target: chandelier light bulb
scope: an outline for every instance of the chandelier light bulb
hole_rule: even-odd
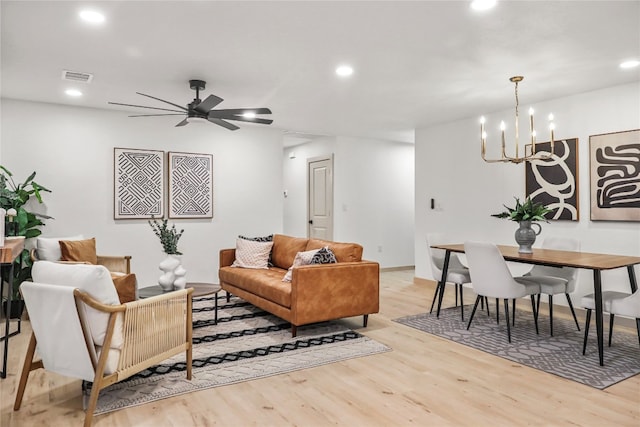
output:
[[[534,112],[534,110],[535,109],[531,108],[529,110],[529,115],[532,116],[533,116]]]
[[[506,126],[504,121],[501,121],[500,126],[500,130],[503,131],[506,129]]]
[[[554,116],[553,114],[549,114],[548,119],[549,121],[553,121],[554,120]]]

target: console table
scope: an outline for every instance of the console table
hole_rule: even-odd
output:
[[[0,247],[0,272],[4,275],[7,271],[8,278],[7,287],[8,285],[5,321],[5,329],[4,334],[0,339],[3,343],[3,350],[2,369],[0,372],[0,378],[6,378],[7,372],[7,368],[8,348],[9,338],[20,332],[21,319],[17,319],[18,325],[18,330],[10,334],[10,318],[13,289],[14,261],[21,253],[24,248],[24,239],[9,240],[5,239],[4,246]],[[0,279],[0,297],[4,295],[4,289],[5,281]]]

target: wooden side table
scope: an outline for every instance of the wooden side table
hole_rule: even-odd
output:
[[[2,371],[0,371],[0,378],[6,378],[7,372],[8,345],[10,337],[15,335],[20,332],[21,319],[18,319],[18,330],[10,334],[10,317],[13,289],[14,261],[22,252],[24,248],[24,239],[9,240],[5,239],[4,246],[0,247],[0,271],[4,272],[8,272],[8,285],[6,309],[5,322],[5,333],[0,339],[2,341],[4,341],[3,352]],[[0,279],[0,298],[3,294],[4,288],[4,281]]]
[[[198,282],[188,282],[185,287],[193,289],[192,297],[198,297],[214,294],[214,324],[217,324],[218,316],[218,298],[217,294],[221,291],[221,286],[218,284]],[[148,287],[138,289],[138,298],[143,299],[159,295],[165,293],[159,285]],[[171,290],[166,292],[172,292]]]

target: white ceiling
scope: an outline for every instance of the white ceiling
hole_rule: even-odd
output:
[[[226,99],[216,108],[271,107],[274,127],[291,132],[369,137],[411,142],[415,128],[467,117],[474,120],[481,114],[513,107],[513,86],[507,78],[519,74],[526,76],[520,87],[520,102],[527,106],[535,102],[640,80],[640,69],[622,70],[617,65],[626,58],[640,59],[640,1],[500,1],[495,9],[480,14],[470,9],[468,1],[226,1],[111,1],[107,2],[1,1],[1,97],[118,110],[106,101],[166,107],[162,104],[135,94],[141,92],[181,104],[188,104],[194,96],[186,81],[196,78],[208,81],[202,99],[211,93]],[[89,5],[107,15],[105,24],[90,27],[77,18],[78,11]],[[71,84],[61,79],[62,69],[95,74],[91,84]],[[350,79],[338,78],[333,71],[340,63],[351,63],[356,72]],[[133,118],[129,120],[155,120],[159,126],[172,126],[182,119],[177,117]],[[84,91],[84,96],[74,100],[63,94],[72,85]]]

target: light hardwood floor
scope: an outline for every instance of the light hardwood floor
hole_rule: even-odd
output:
[[[516,426],[521,425],[552,426],[640,426],[640,375],[602,391],[548,374],[444,340],[396,323],[391,319],[428,310],[433,292],[432,283],[413,284],[413,270],[386,272],[381,274],[381,309],[379,314],[370,316],[368,328],[361,328],[361,317],[343,320],[351,327],[393,348],[390,352],[286,374],[188,394],[95,417],[94,426],[328,426]],[[80,426],[84,417],[81,407],[80,382],[42,371],[32,372],[21,411],[12,411],[18,376],[30,331],[27,321],[22,333],[10,341],[9,377],[0,381],[1,412],[0,426]],[[445,302],[451,304],[452,289],[448,287]],[[473,297],[470,290],[465,296],[469,303]]]

